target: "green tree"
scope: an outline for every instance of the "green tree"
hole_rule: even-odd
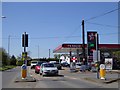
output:
[[[115,51],[117,52],[113,52],[113,56],[119,61],[120,61],[120,51]]]
[[[17,58],[16,60],[16,58],[13,54],[10,60],[10,65],[16,65]]]
[[[59,59],[60,59],[60,54],[54,54],[54,58]]]
[[[120,69],[120,51],[117,51],[113,52],[113,68],[116,69]]]
[[[2,65],[9,65],[10,56],[9,56],[5,50],[6,49],[0,48],[0,62],[2,62]]]

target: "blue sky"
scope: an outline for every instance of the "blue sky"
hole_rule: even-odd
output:
[[[92,17],[97,16],[115,9],[119,7],[117,2],[95,2],[97,3],[91,2],[63,2],[44,2],[35,2],[37,3],[31,2],[5,2],[3,3],[2,4],[2,15],[7,17],[2,20],[2,37],[3,43],[2,41],[3,46],[6,50],[7,52],[8,46],[8,37],[10,34],[10,55],[12,55],[19,56],[23,50],[22,46],[21,45],[21,37],[24,32],[27,32],[29,35],[29,47],[26,49],[31,53],[29,53],[31,57],[36,58],[34,57],[38,57],[38,44],[40,52],[39,50],[40,57],[48,57],[48,52],[50,48],[51,50],[51,56],[54,56],[53,55],[52,51],[58,46],[64,43],[82,43],[82,36],[81,23],[82,19],[86,20]],[[100,40],[98,41],[101,43],[118,43],[118,28],[116,27],[111,27],[103,26],[106,25],[118,26],[118,11],[116,11],[106,15],[90,20],[87,22],[85,22],[85,34],[89,31],[97,31],[99,35]],[[101,25],[90,24],[91,23],[93,23],[104,24],[100,26]],[[86,43],[86,38],[85,41]]]

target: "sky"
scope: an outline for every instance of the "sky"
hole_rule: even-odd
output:
[[[51,52],[51,57],[53,57],[53,50],[60,45],[64,43],[82,43],[82,32],[81,23],[84,18],[85,22],[85,44],[87,41],[87,31],[97,31],[99,35],[99,43],[104,44],[104,43],[109,44],[119,43],[118,42],[118,10],[115,11],[110,13],[103,16],[98,17],[94,19],[89,20],[90,18],[101,15],[105,13],[118,8],[118,2],[3,2],[2,5],[2,15],[6,17],[7,18],[2,18],[2,47],[6,49],[7,52],[8,50],[8,38],[10,35],[10,47],[9,51],[10,55],[13,55],[18,56],[23,52],[22,41],[22,35],[25,31],[29,36],[29,44],[27,48],[27,50],[32,58],[43,57],[49,57],[49,48]],[[38,53],[38,47],[39,49],[39,56]]]

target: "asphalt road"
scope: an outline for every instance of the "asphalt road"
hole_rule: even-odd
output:
[[[116,83],[107,84],[107,85],[105,84],[97,83],[89,81],[84,80],[83,78],[86,77],[91,77],[91,78],[96,76],[96,73],[87,72],[83,73],[78,72],[76,73],[70,73],[69,69],[61,70],[60,71],[59,75],[57,76],[49,76],[43,77],[38,74],[36,74],[34,73],[34,69],[30,69],[28,66],[28,69],[27,69],[30,74],[31,76],[32,74],[32,77],[36,78],[37,81],[35,82],[14,82],[16,78],[16,77],[20,77],[20,67],[17,67],[17,68],[7,71],[3,72],[2,77],[3,81],[2,79],[2,87],[5,88],[118,88],[118,84],[115,82]],[[114,75],[115,77],[118,75]]]
[[[2,88],[9,88],[9,84],[13,83],[15,79],[20,73],[20,67],[16,67],[16,68],[8,70],[2,72]]]

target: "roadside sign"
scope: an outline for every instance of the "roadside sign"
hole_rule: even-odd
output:
[[[100,67],[100,79],[105,79],[106,73],[105,69],[105,65],[103,64],[101,64]]]
[[[100,69],[105,69],[105,65],[103,64],[101,64],[100,67]]]
[[[25,70],[27,69],[26,65],[24,63],[21,68]]]
[[[105,58],[105,62],[106,70],[112,70],[113,63],[113,59],[111,58]]]
[[[88,61],[93,61],[93,51],[97,49],[96,46],[98,47],[98,37],[96,37],[97,32],[93,31],[92,32],[90,31],[88,32],[87,33],[87,49]]]
[[[97,62],[97,51],[95,49],[93,52],[93,61],[96,62]],[[100,61],[100,51],[98,49],[98,61]]]
[[[26,64],[23,64],[21,67],[21,75],[22,79],[26,78],[27,74],[27,68]]]
[[[75,57],[73,57],[72,60],[74,62],[76,62],[77,58]]]

